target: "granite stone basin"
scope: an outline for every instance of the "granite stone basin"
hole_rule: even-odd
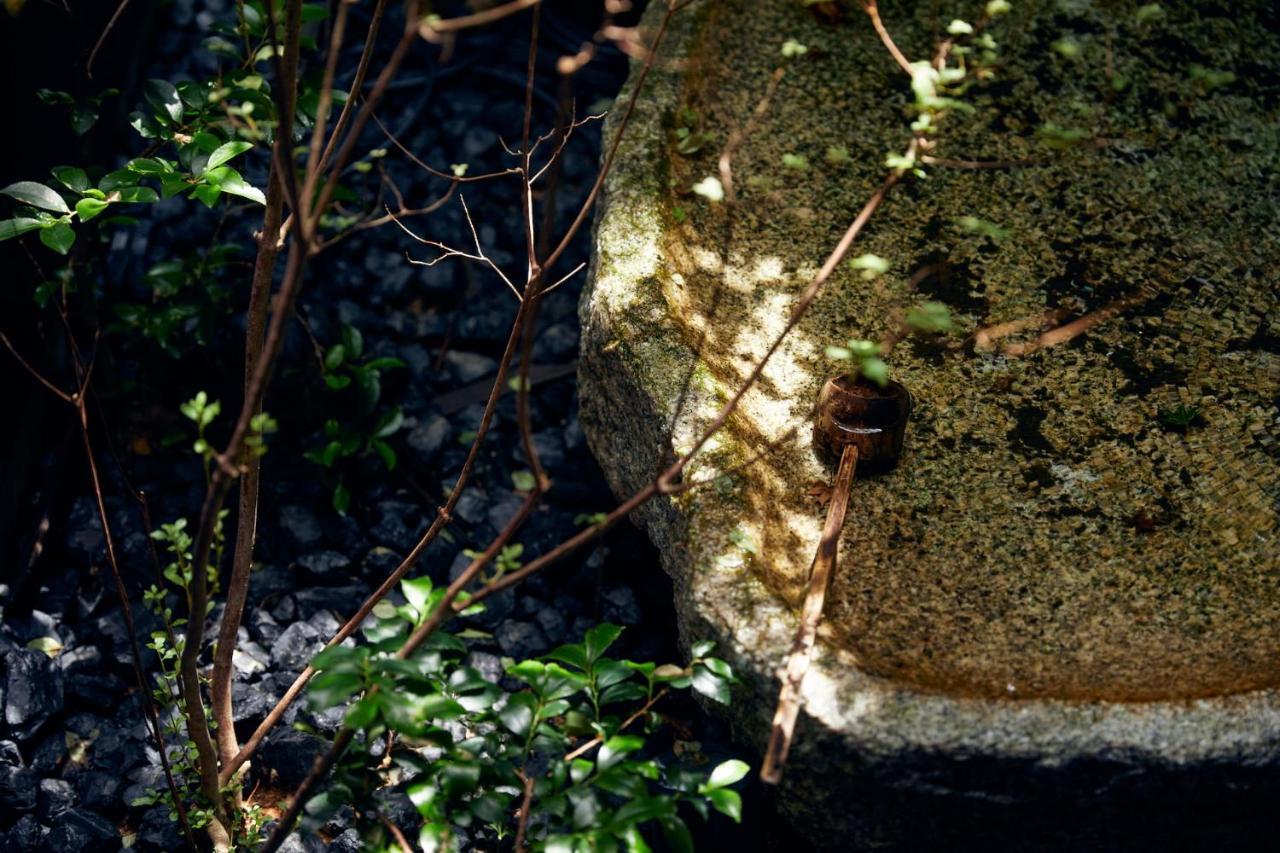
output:
[[[892,474],[855,482],[838,568],[780,803],[815,841],[909,846],[925,825],[960,838],[1011,815],[1046,832],[1121,832],[1111,813],[1180,815],[1223,840],[1250,799],[1274,796],[1280,756],[1280,330],[1280,214],[1280,35],[1268,3],[1164,3],[1156,16],[1127,3],[1023,3],[991,29],[1003,56],[998,75],[966,96],[974,112],[948,116],[937,156],[1014,164],[1006,169],[937,167],[896,191],[854,248],[891,260],[890,272],[873,281],[842,268],[718,438],[687,471],[699,488],[650,503],[638,513],[674,581],[683,638],[715,638],[745,679],[730,714],[743,741],[762,747],[822,518],[821,485],[831,477],[810,448],[809,413],[823,380],[838,370],[823,349],[852,337],[880,339],[901,307],[924,298],[948,304],[957,328],[949,338],[911,338],[891,354],[892,375],[911,389],[915,405],[904,458]],[[789,0],[702,2],[676,19],[607,185],[596,227],[597,256],[582,307],[581,422],[618,494],[632,493],[698,435],[776,336],[800,292],[883,176],[882,158],[907,142],[909,86],[858,11],[833,22]],[[715,170],[724,141],[755,109],[790,37],[811,49],[789,65],[763,120],[733,157],[738,203],[711,205],[688,189]],[[982,4],[882,4],[883,19],[909,57],[928,56],[937,32]],[[1065,344],[1036,349],[1041,331],[1101,312],[1102,320]],[[705,145],[677,152],[677,128],[704,135]]]

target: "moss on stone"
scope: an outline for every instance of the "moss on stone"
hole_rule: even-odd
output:
[[[708,487],[679,499],[676,561],[741,571],[722,558],[731,553],[779,595],[796,602],[818,533],[821,511],[805,490],[828,475],[810,453],[806,422],[820,382],[836,368],[822,357],[824,345],[883,334],[895,309],[923,297],[948,303],[960,330],[950,341],[909,340],[891,354],[892,371],[917,401],[905,459],[895,474],[856,484],[843,558],[827,608],[830,636],[873,675],[944,692],[1021,697],[1152,699],[1215,695],[1278,685],[1280,626],[1277,313],[1280,37],[1264,23],[1268,4],[1166,3],[1158,20],[1140,21],[1135,3],[1022,3],[992,29],[1004,59],[999,74],[966,96],[976,109],[947,117],[936,154],[962,160],[1033,160],[1034,165],[1004,170],[937,169],[897,190],[854,249],[891,259],[891,272],[873,283],[842,269],[693,476],[711,479],[753,458],[766,442],[783,440],[776,453],[738,473],[729,495]],[[697,111],[715,142],[689,158],[675,154],[669,138],[633,146],[612,182],[587,317],[619,341],[607,368],[625,372],[655,424],[669,421],[691,368],[693,375],[674,445],[695,435],[771,341],[798,293],[883,176],[882,157],[907,141],[908,86],[859,14],[834,26],[782,1],[704,4],[684,67],[655,74],[668,113],[678,104]],[[714,171],[722,142],[753,110],[788,37],[810,45],[810,55],[791,63],[764,120],[733,160],[741,202],[730,211],[685,194],[689,185]],[[977,329],[1055,310],[1068,320],[1119,301],[1126,309],[1070,343],[1017,358],[973,348]],[[972,4],[919,4],[910,21],[899,7],[885,8],[886,23],[909,56],[927,55],[938,21],[963,16]],[[620,413],[606,454],[657,457],[661,431],[630,434]],[[1046,123],[1083,130],[1085,143],[1054,149],[1036,134]],[[1171,431],[1161,415],[1178,405],[1199,406],[1204,425]],[[968,232],[957,221],[976,216],[1008,231],[1000,240]],[[641,113],[638,132],[667,134],[672,116]],[[735,528],[750,532],[759,553],[742,552],[727,537]],[[851,160],[832,166],[822,157],[828,145],[848,148]],[[1074,59],[1051,49],[1063,37],[1081,47]],[[616,464],[636,482],[647,468],[631,460]],[[808,169],[785,168],[783,154],[803,155]],[[1000,342],[1030,340],[1035,328]]]

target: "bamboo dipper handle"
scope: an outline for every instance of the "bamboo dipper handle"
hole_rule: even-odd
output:
[[[760,773],[762,780],[771,784],[779,783],[788,754],[801,703],[801,687],[809,667],[818,628],[820,624],[826,595],[838,557],[839,539],[845,516],[859,453],[857,445],[847,443],[842,451],[833,491],[820,541],[811,569],[798,630],[789,656],[769,741]]]

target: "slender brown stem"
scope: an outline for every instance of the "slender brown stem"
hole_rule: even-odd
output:
[[[1013,357],[1028,355],[1037,351],[1066,343],[1083,334],[1095,326],[1145,301],[1151,295],[1145,291],[1134,295],[1117,299],[1098,309],[1043,333],[1037,338],[1029,342],[1008,344],[1001,349],[1004,354]]]
[[[374,87],[351,122],[351,128],[329,163],[329,179],[322,185],[314,204],[309,204],[306,222],[299,222],[301,232],[311,235],[317,226],[321,216],[327,208],[338,185],[341,174],[351,156],[362,132],[376,105],[381,99],[396,74],[416,36],[418,17],[418,0],[408,0],[405,5],[405,28],[390,57],[375,82]]]
[[[17,350],[5,334],[0,332],[0,341],[25,370],[38,382],[56,396],[65,402],[72,403],[73,399],[71,395],[62,390],[36,370]]]
[[[517,830],[514,843],[514,852],[521,853],[526,850],[526,839],[536,781],[534,776],[528,774],[524,771],[519,771],[518,775],[521,779],[523,791],[517,819]]]
[[[838,557],[839,541],[859,452],[855,445],[846,445],[842,453],[824,526],[812,566],[797,633],[789,657],[760,774],[762,780],[773,785],[779,782],[787,759],[802,699],[801,688],[809,668],[827,593]]]
[[[873,0],[864,0],[863,7],[870,19],[874,29],[884,45],[895,61],[903,71],[909,75],[913,74],[911,63],[897,46],[885,27],[880,17],[877,5]]]
[[[23,358],[5,335],[0,332],[0,340],[23,368],[50,392],[74,408],[89,471],[97,510],[103,533],[108,562],[126,626],[134,672],[143,701],[144,715],[156,745],[171,798],[191,850],[197,849],[184,800],[180,795],[172,771],[154,699],[147,681],[131,605],[119,566],[110,523],[105,506],[103,489],[91,440],[87,407],[88,393],[94,360],[86,367],[82,362],[78,346],[69,337],[71,354],[79,379],[79,387],[73,395],[63,391],[39,373]],[[59,313],[66,312],[63,304]]]
[[[629,726],[649,713],[656,704],[669,693],[669,688],[665,687],[660,690],[641,707],[622,722],[616,731],[620,732],[626,730]],[[603,735],[598,734],[564,756],[563,761],[568,763],[584,755],[604,742]]]
[[[350,119],[367,75],[377,37],[386,7],[386,0],[377,0],[372,15],[361,56],[358,62],[356,72],[341,111],[326,145],[320,161],[322,165],[328,163],[339,138],[345,130]]]
[[[967,170],[1009,170],[1037,165],[1045,162],[1030,158],[1011,160],[968,160],[939,157],[928,155],[923,155],[919,158],[924,164]]]
[[[484,25],[504,18],[530,7],[539,5],[542,0],[510,0],[510,2],[473,14],[444,19],[429,19],[421,24],[421,33],[424,38],[432,34],[442,34]]]
[[[404,834],[402,830],[383,814],[379,811],[378,816],[379,820],[391,835],[402,853],[414,853],[413,848]]]
[[[114,585],[120,602],[128,636],[135,675],[143,700],[143,709],[157,747],[167,786],[182,829],[191,849],[198,849],[193,835],[184,800],[177,787],[167,755],[167,749],[152,694],[147,683],[132,609],[120,570],[114,544],[114,540],[105,506],[100,478],[91,441],[84,394],[76,396],[77,415],[100,523],[102,527],[105,545]]]
[[[453,511],[465,490],[479,456],[480,449],[490,426],[495,408],[505,386],[505,377],[523,326],[527,302],[521,302],[499,368],[499,373],[492,385],[476,435],[448,499],[422,537],[401,563],[369,597],[327,644],[326,649],[339,643],[356,630],[373,609],[399,582],[410,570],[444,527],[451,521]],[[314,668],[307,666],[264,719],[234,758],[222,768],[224,781],[255,751],[267,733],[275,726],[315,672]]]
[[[117,23],[128,4],[130,0],[121,0],[90,52],[86,64],[86,77],[92,78],[92,67],[99,52],[106,39]]]
[[[302,196],[308,200],[312,198],[317,178],[321,171],[322,147],[325,143],[329,114],[332,104],[334,79],[344,37],[350,3],[345,0],[340,0],[331,33],[322,81],[318,97],[310,144]]]
[[[243,472],[240,480],[237,523],[231,574],[228,582],[224,610],[214,654],[210,688],[211,709],[217,724],[216,737],[220,762],[226,763],[239,749],[235,734],[232,700],[233,657],[249,589],[257,523],[261,462],[258,453],[241,451],[240,462]],[[262,230],[258,236],[258,246],[246,315],[244,389],[247,396],[262,354],[268,309],[280,243],[285,187],[279,168],[291,162],[293,113],[281,114],[273,145],[273,166],[269,175]],[[288,89],[295,88],[299,58],[300,16],[291,12],[286,19],[286,30],[281,69],[285,76],[279,85]],[[254,414],[263,410],[260,400]]]

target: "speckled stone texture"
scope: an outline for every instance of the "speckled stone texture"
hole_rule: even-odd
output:
[[[823,357],[825,345],[885,335],[897,310],[923,298],[948,303],[957,329],[950,338],[913,338],[891,353],[892,375],[912,389],[916,407],[902,464],[888,476],[856,482],[819,656],[805,686],[806,708],[782,799],[816,837],[903,845],[925,826],[960,835],[1015,811],[1034,826],[1088,834],[1120,814],[1177,813],[1221,834],[1232,808],[1271,789],[1280,752],[1280,429],[1280,313],[1277,309],[1280,35],[1269,4],[1164,3],[1154,16],[1131,3],[1027,3],[990,27],[1003,59],[995,78],[965,95],[974,112],[948,115],[935,154],[952,159],[1017,161],[1010,169],[937,168],[897,189],[854,248],[890,259],[890,273],[873,282],[842,268],[723,432],[688,470],[700,488],[650,504],[638,513],[675,580],[684,638],[717,638],[745,678],[732,714],[744,738],[761,745],[822,516],[813,488],[829,478],[810,448],[808,417],[821,382],[837,368]],[[690,443],[777,335],[798,295],[881,178],[884,153],[906,147],[910,89],[859,12],[832,23],[791,1],[700,3],[676,20],[608,182],[597,226],[597,257],[583,305],[582,424],[617,492],[629,494]],[[687,190],[715,169],[724,140],[756,107],[788,37],[809,45],[809,55],[790,63],[763,120],[733,157],[740,203],[713,207]],[[908,56],[928,56],[936,32],[982,4],[884,4],[883,18]],[[1028,352],[1040,331],[1101,310],[1112,315],[1067,344]],[[708,136],[700,151],[676,154],[674,130],[681,125]],[[1045,137],[1048,124],[1083,131],[1075,145]],[[994,235],[965,227],[966,215],[1000,226]],[[783,154],[803,155],[807,168],[784,167]]]

